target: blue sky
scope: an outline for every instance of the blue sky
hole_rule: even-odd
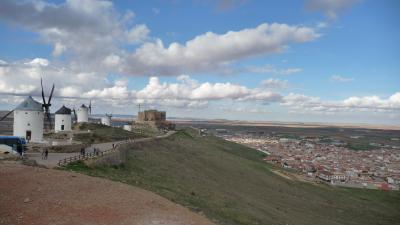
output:
[[[254,1],[250,0],[190,1],[173,0],[169,1],[11,1],[5,0],[0,3],[0,89],[1,94],[0,109],[11,109],[26,95],[38,95],[40,86],[39,79],[43,77],[46,85],[56,84],[56,96],[53,111],[63,104],[72,107],[90,99],[96,104],[95,113],[110,113],[135,114],[139,102],[147,107],[167,110],[169,116],[250,120],[314,122],[400,124],[400,29],[399,2],[394,0],[377,1],[367,0],[356,0]]]

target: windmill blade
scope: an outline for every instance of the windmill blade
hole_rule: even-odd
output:
[[[53,95],[53,94],[55,86],[54,83],[53,84],[50,94],[47,104],[49,104],[49,106]]]
[[[44,106],[45,104],[46,106],[46,101],[45,100],[43,87],[42,78],[41,79],[41,92]]]
[[[11,114],[14,110],[12,110],[9,112],[4,116],[0,119],[0,121],[4,120],[7,116]]]
[[[74,117],[77,122],[77,116],[75,108],[73,108]]]
[[[91,105],[91,101],[90,99],[89,108],[89,112],[91,116],[92,107]]]

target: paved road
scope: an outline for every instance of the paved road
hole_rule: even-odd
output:
[[[58,166],[59,159],[60,160],[62,160],[68,157],[79,155],[81,153],[49,153],[47,159],[42,159],[42,157],[41,153],[29,153],[25,156],[29,159],[35,160],[38,164],[43,165],[49,168],[53,168]],[[103,151],[108,150],[112,148],[112,144],[116,144],[115,145],[127,143],[130,141],[119,141],[103,143],[94,144],[86,148],[85,151],[87,153],[92,153],[94,148],[95,148],[99,151]],[[165,138],[175,133],[175,131],[171,131],[166,134],[154,137],[131,140],[131,142],[142,142],[151,140],[156,139]]]

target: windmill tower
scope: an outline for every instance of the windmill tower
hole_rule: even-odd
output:
[[[101,118],[101,124],[108,126],[111,126],[112,122],[111,124],[111,120],[112,114],[105,114],[105,116]]]
[[[13,135],[16,136],[24,137],[26,140],[34,142],[42,142],[43,138],[44,116],[43,108],[42,104],[36,101],[30,96],[29,96],[19,105],[14,109],[14,124]]]
[[[88,107],[84,104],[83,104],[78,108],[77,113],[77,121],[78,123],[85,122],[89,122],[89,114],[91,114],[91,108],[92,110],[91,102],[91,100]]]
[[[61,131],[71,131],[71,120],[72,122],[71,113],[71,109],[68,108],[63,105],[59,110],[55,112],[55,125],[54,129],[56,133],[60,132]]]

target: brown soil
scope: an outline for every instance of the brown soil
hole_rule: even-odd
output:
[[[5,225],[20,224],[40,225],[83,224],[87,225],[96,224],[155,225],[213,225],[207,219],[187,209],[153,193],[121,183],[64,171],[25,166],[9,162],[0,162],[0,223]]]

